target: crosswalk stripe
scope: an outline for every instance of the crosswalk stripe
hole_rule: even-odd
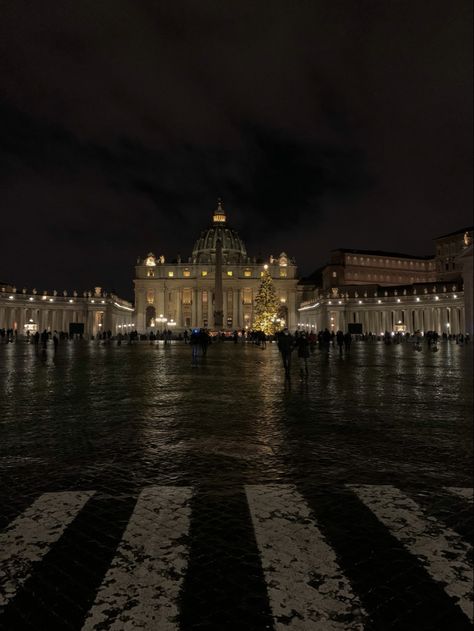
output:
[[[472,620],[473,612],[472,592],[473,586],[472,571],[468,559],[471,548],[457,533],[433,520],[428,519],[418,505],[398,489],[392,486],[347,485],[403,545],[419,559],[433,579],[444,584],[445,591],[456,600],[465,614]]]
[[[302,496],[290,485],[248,485],[246,492],[257,542],[260,552],[276,631],[287,631],[293,629],[300,631],[349,631],[362,630],[365,615],[347,580],[338,565],[335,554],[324,538]]]
[[[474,492],[472,488],[456,487],[443,487],[452,494],[455,495],[472,503],[474,502]]]
[[[158,629],[162,631],[178,631],[178,616],[177,600],[188,562],[188,548],[183,539],[189,532],[192,490],[188,488],[156,486],[144,489],[140,495],[111,565],[97,594],[94,604],[84,625],[83,630],[103,629],[124,631],[137,628]]]
[[[40,561],[46,554],[50,548],[61,536],[67,527],[74,519],[94,492],[60,492],[43,494],[27,509],[10,524],[4,532],[0,534],[0,607],[4,606],[13,598],[20,587],[24,584],[31,574],[34,564]]]

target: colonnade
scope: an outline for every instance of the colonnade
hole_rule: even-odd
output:
[[[401,306],[395,302],[381,309],[374,305],[361,306],[356,304],[338,305],[334,306],[323,303],[312,309],[301,310],[299,314],[299,324],[303,326],[311,325],[318,330],[325,329],[346,331],[349,323],[360,323],[364,333],[372,332],[379,335],[385,331],[394,332],[399,331],[413,333],[418,330],[423,331],[435,331],[441,334],[458,334],[466,332],[465,313],[462,299],[459,295],[455,300],[450,300],[450,304],[422,306],[408,305]]]
[[[40,297],[21,294],[0,294],[0,329],[13,329],[19,336],[44,330],[69,332],[70,324],[76,323],[84,325],[84,334],[88,336],[97,334],[101,331],[111,330],[114,334],[134,324],[134,311],[132,307],[118,303],[113,299],[105,299],[97,301],[93,299],[80,297],[67,299],[56,297],[44,300]]]

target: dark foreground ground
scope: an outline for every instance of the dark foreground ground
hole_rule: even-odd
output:
[[[274,630],[390,629],[419,630],[469,629],[472,612],[472,347],[443,342],[438,352],[415,352],[410,344],[354,343],[351,355],[340,358],[336,349],[311,356],[309,379],[301,381],[295,359],[291,383],[285,382],[276,346],[261,348],[227,342],[210,346],[208,356],[192,366],[190,348],[184,344],[103,346],[93,342],[69,342],[43,356],[24,343],[0,345],[0,629]]]

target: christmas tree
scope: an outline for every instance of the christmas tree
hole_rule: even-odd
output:
[[[273,282],[269,272],[266,268],[263,273],[261,283],[255,301],[255,315],[253,325],[254,330],[262,331],[267,335],[274,335],[276,328],[276,320],[279,306]]]

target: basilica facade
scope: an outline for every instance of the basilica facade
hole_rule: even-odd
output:
[[[280,307],[278,314],[281,322],[293,329],[297,324],[297,310],[298,278],[296,262],[283,252],[277,257],[269,256],[265,261],[249,255],[245,245],[235,230],[228,224],[227,215],[220,201],[208,227],[200,235],[195,243],[190,258],[167,261],[163,255],[157,256],[151,252],[145,257],[138,259],[135,269],[135,317],[138,330],[143,331],[173,329],[178,332],[195,327],[204,327],[216,330],[238,330],[252,329],[255,299],[258,292],[263,274],[266,270],[272,276]]]

